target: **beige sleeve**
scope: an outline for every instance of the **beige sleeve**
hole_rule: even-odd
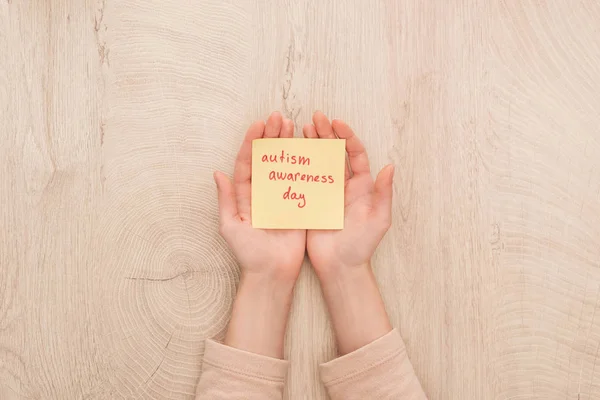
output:
[[[369,344],[353,352],[324,364],[320,365],[321,378],[327,389],[331,400],[378,399],[410,400],[427,399],[407,355],[404,343],[398,331],[394,330]]]
[[[284,382],[288,367],[288,361],[268,357],[247,352],[227,346],[211,340],[207,340],[204,355],[202,373],[197,387],[196,400],[244,399],[251,400],[281,400],[283,395]]]

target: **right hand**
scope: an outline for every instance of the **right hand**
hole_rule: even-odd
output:
[[[344,224],[343,230],[307,230],[307,251],[313,266],[321,281],[336,277],[338,273],[351,271],[355,269],[370,268],[370,260],[379,243],[391,225],[391,214],[394,165],[388,165],[380,171],[374,182],[371,176],[368,158],[363,144],[346,123],[340,120],[334,120],[331,124],[323,113],[317,111],[313,117],[314,125],[304,125],[303,135],[308,138],[346,139],[346,148],[350,165],[346,165],[345,184]]]

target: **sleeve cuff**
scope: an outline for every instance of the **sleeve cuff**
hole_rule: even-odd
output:
[[[323,364],[319,366],[321,378],[323,382],[326,386],[332,386],[345,381],[349,379],[353,379],[391,360],[401,354],[405,352],[405,347],[398,331],[394,329],[380,338],[350,353]]]
[[[289,361],[269,357],[252,353],[222,344],[208,338],[206,344],[203,362],[214,367],[234,373],[256,378],[261,379],[265,379],[276,382],[283,382],[287,373]]]

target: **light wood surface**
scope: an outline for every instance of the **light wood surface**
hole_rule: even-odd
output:
[[[205,338],[223,336],[237,283],[238,267],[217,232],[217,206],[212,170],[232,171],[234,157],[248,123],[278,109],[301,127],[316,109],[347,121],[364,140],[375,169],[391,162],[397,165],[393,225],[373,261],[392,323],[400,329],[419,377],[431,399],[600,399],[600,129],[600,3],[595,0],[296,1],[64,0],[0,0],[0,399],[191,399],[199,376]],[[290,399],[325,399],[316,365],[335,356],[334,341],[316,278],[307,262],[298,281],[285,352],[292,363],[285,396]]]

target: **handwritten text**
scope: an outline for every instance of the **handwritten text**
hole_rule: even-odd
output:
[[[273,181],[312,182],[326,184],[333,184],[335,181],[332,175],[328,175],[310,174],[299,172],[294,173],[271,170],[269,173],[269,180]],[[264,154],[261,158],[261,162],[266,163],[270,163],[287,164],[303,166],[310,166],[311,161],[310,158],[298,155],[292,155],[282,150],[280,154]],[[304,208],[307,203],[304,193],[293,190],[292,186],[288,186],[287,190],[283,193],[282,198],[285,200],[298,200],[297,204],[298,208]]]

